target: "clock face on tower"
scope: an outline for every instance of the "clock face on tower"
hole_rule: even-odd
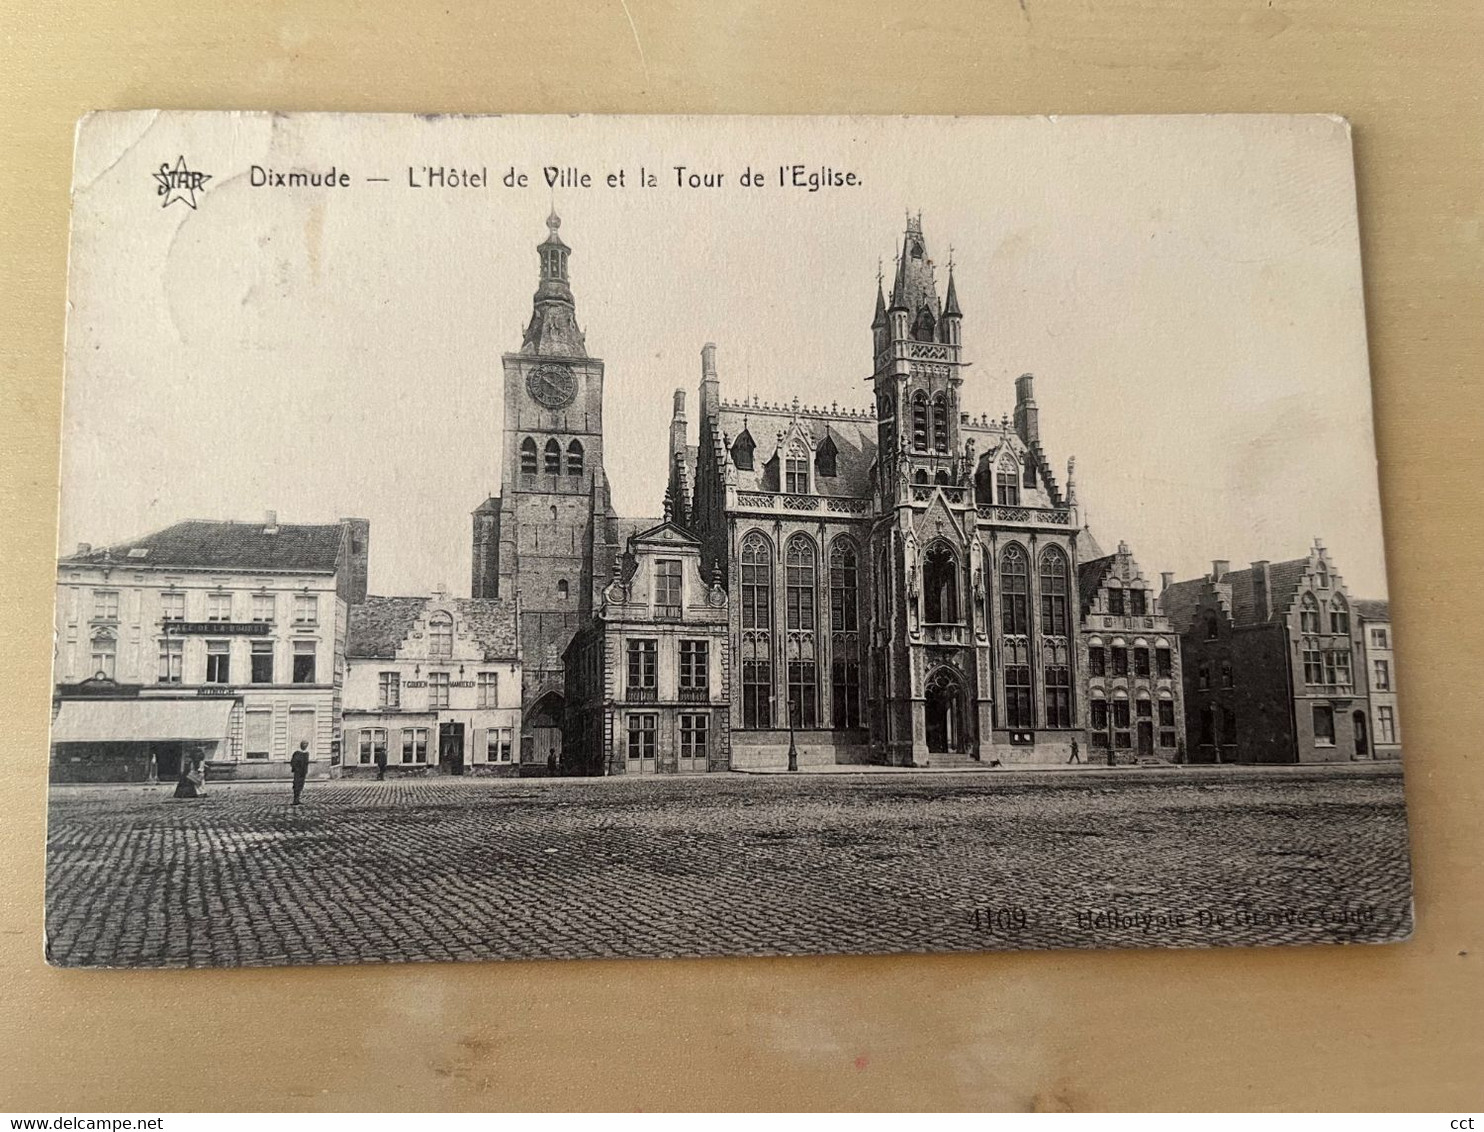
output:
[[[540,366],[528,372],[526,380],[527,389],[532,398],[548,409],[560,409],[571,403],[576,394],[576,379],[572,370],[564,365],[553,363]]]

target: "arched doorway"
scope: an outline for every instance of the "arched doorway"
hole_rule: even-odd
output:
[[[561,766],[563,743],[562,727],[565,711],[564,697],[556,691],[550,691],[537,699],[526,712],[523,728],[522,762],[539,768],[536,772],[557,773]]]
[[[967,747],[965,732],[965,695],[963,681],[956,671],[947,667],[940,667],[930,677],[927,683],[925,701],[925,719],[926,741],[929,753],[947,753],[964,751]]]

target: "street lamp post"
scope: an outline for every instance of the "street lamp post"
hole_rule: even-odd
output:
[[[785,649],[786,703],[788,715],[789,737],[788,760],[788,771],[793,772],[798,771],[798,756],[795,733],[795,711],[794,698],[792,694],[792,676],[789,658],[789,648],[793,637],[786,634]]]

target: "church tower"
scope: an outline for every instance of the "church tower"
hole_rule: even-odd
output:
[[[519,351],[503,355],[504,401],[502,491],[474,512],[473,596],[517,601],[524,672],[523,703],[526,713],[526,757],[541,763],[554,748],[559,756],[564,678],[563,651],[592,610],[595,520],[607,518],[607,486],[602,463],[603,361],[588,354],[584,334],[578,325],[568,269],[571,250],[559,234],[561,219],[553,212],[547,219],[548,236],[538,247],[539,281]]]

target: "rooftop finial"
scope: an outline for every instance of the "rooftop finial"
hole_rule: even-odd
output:
[[[554,207],[554,201],[552,208],[546,220],[546,225],[554,235],[561,226],[561,220]]]

